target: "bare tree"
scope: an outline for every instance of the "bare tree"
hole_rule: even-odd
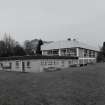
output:
[[[16,41],[10,36],[10,32],[9,34],[5,33],[4,34],[3,40],[5,43],[6,48],[12,48],[16,46]]]

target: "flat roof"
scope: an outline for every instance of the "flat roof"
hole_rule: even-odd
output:
[[[78,57],[66,56],[13,56],[11,57],[0,57],[0,61],[11,60],[37,60],[40,59],[38,60],[43,59],[78,59]]]

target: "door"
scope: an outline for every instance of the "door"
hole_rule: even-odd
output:
[[[22,72],[25,72],[25,62],[22,62]]]

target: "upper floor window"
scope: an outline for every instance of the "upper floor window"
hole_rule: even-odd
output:
[[[76,49],[74,48],[70,48],[72,49],[67,49],[67,55],[74,56],[76,56]]]
[[[59,51],[60,50],[54,50],[52,51],[53,55],[58,55]]]
[[[52,50],[50,50],[46,53],[49,55],[52,55]]]
[[[88,57],[88,50],[86,49],[84,49],[84,57]]]

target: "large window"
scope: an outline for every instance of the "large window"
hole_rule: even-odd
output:
[[[16,61],[16,68],[19,68],[19,61]]]
[[[92,51],[92,55],[90,56],[95,57],[95,51]]]
[[[84,49],[84,57],[88,57],[88,50],[86,49]]]
[[[61,49],[61,55],[64,56],[66,55],[66,49]]]
[[[46,53],[49,55],[58,55],[59,54],[59,50],[57,49],[53,50],[50,50]]]
[[[70,56],[76,56],[76,48],[70,48],[72,49],[67,49],[67,53],[66,54]]]
[[[58,55],[59,54],[59,50],[54,50],[52,51],[53,55]]]
[[[9,65],[11,69],[12,67],[12,63],[10,61]]]
[[[95,57],[95,51],[89,51],[89,57]]]
[[[65,61],[63,59],[61,62],[62,67],[63,66],[64,66]]]
[[[50,50],[46,53],[49,55],[52,55],[52,50]]]
[[[45,66],[48,65],[57,65],[59,63],[55,60],[41,60],[41,65]]]
[[[31,67],[30,62],[31,61],[27,61],[27,68],[30,68]]]

